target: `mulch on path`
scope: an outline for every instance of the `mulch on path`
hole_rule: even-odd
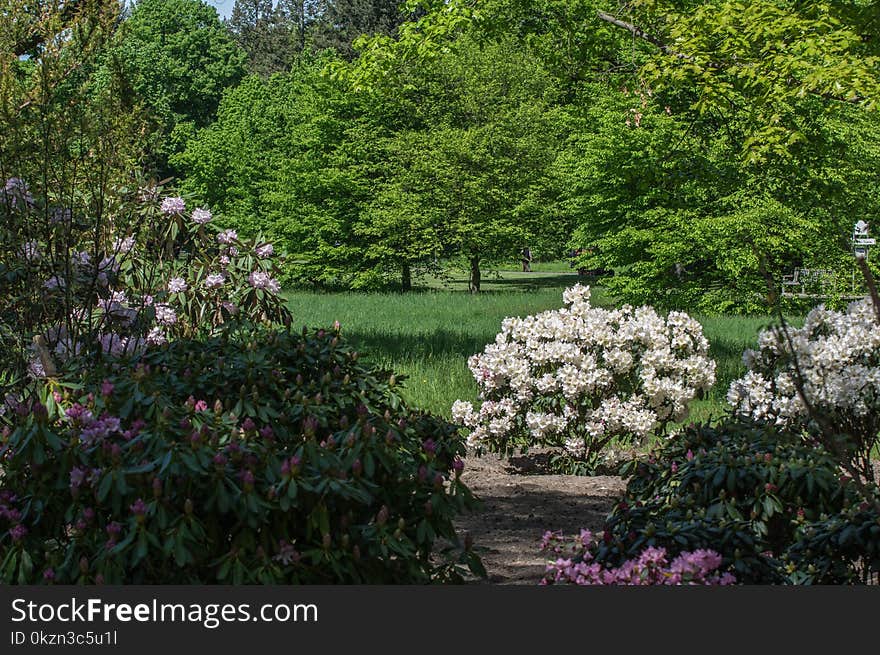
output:
[[[548,559],[539,549],[540,540],[546,530],[562,530],[566,535],[577,534],[582,527],[600,532],[605,518],[624,490],[625,483],[617,476],[578,476],[543,474],[540,456],[501,458],[491,454],[480,457],[473,456],[466,458],[462,479],[482,502],[481,510],[459,517],[455,524],[462,534],[469,533],[487,571],[488,583],[533,585],[539,583]]]

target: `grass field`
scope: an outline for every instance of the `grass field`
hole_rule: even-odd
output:
[[[506,316],[522,316],[562,306],[561,291],[578,281],[577,274],[544,265],[545,270],[531,273],[504,271],[501,279],[487,279],[482,294],[467,294],[464,276],[456,277],[443,289],[440,283],[431,284],[436,288],[404,294],[330,293],[291,292],[287,294],[296,323],[312,327],[329,326],[336,320],[341,322],[343,334],[362,351],[367,360],[407,376],[405,396],[417,406],[447,416],[455,399],[476,400],[476,388],[466,364],[467,356],[482,350],[485,344],[493,340]],[[711,354],[717,363],[718,381],[709,398],[694,404],[691,418],[702,419],[720,415],[724,410],[724,398],[730,382],[744,372],[741,356],[744,349],[755,345],[758,331],[772,322],[766,317],[697,316],[711,344]],[[593,304],[609,306],[614,303],[598,287],[593,289]]]

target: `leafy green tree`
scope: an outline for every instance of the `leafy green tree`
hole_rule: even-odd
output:
[[[144,116],[123,101],[123,80],[108,74],[99,80],[98,72],[106,50],[115,43],[122,15],[118,1],[20,3],[16,0],[0,0],[0,153],[0,395],[20,391],[31,381],[26,372],[35,373],[34,337],[76,333],[76,324],[82,324],[83,305],[70,284],[60,282],[75,279],[74,252],[95,264],[95,273],[113,238],[127,236],[134,220],[132,208],[143,163]],[[99,292],[95,283],[88,291],[91,299]],[[44,372],[53,368],[43,363]]]
[[[352,59],[356,56],[355,41],[363,35],[394,35],[398,27],[413,14],[406,9],[404,0],[326,0],[322,11],[314,27],[313,37],[316,48],[333,48],[345,59]]]
[[[588,268],[613,268],[618,273],[606,283],[621,299],[634,303],[648,302],[669,307],[696,307],[703,311],[765,312],[779,300],[768,287],[768,274],[778,285],[783,275],[799,267],[845,270],[849,233],[856,217],[875,215],[880,208],[871,189],[876,182],[878,117],[848,106],[830,115],[817,99],[805,144],[795,147],[790,158],[775,157],[759,165],[739,158],[739,144],[749,124],[728,122],[717,116],[696,122],[688,113],[658,108],[651,98],[628,91],[595,98],[579,117],[585,126],[575,132],[556,164],[558,202],[579,219],[573,243],[587,252],[581,263]]]
[[[127,77],[133,102],[144,104],[153,114],[158,132],[155,147],[158,168],[163,175],[173,171],[167,167],[168,156],[182,149],[195,130],[205,127],[213,120],[220,100],[227,88],[238,83],[246,73],[246,54],[240,49],[218,17],[216,10],[200,0],[139,0],[125,24],[125,33],[121,43],[108,54],[106,66],[120,72]]]
[[[320,0],[236,0],[227,25],[238,43],[248,54],[250,72],[265,76],[288,70],[297,57],[310,46],[310,35],[322,9]]]

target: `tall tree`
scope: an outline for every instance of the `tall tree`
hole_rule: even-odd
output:
[[[105,59],[107,68],[121,73],[127,78],[135,101],[144,103],[153,113],[157,129],[155,149],[158,169],[165,174],[173,172],[168,166],[169,155],[182,149],[186,141],[195,131],[208,125],[214,118],[220,99],[227,88],[238,83],[246,73],[246,57],[219,18],[216,10],[200,0],[139,0],[125,24],[125,35],[120,44],[109,52]]]
[[[353,59],[357,54],[353,44],[360,36],[393,35],[399,26],[415,14],[405,8],[404,0],[326,0],[318,22],[315,27],[313,37],[316,48],[332,48],[346,59]]]
[[[308,2],[285,0],[278,2],[271,0],[236,0],[230,17],[227,24],[239,44],[248,54],[250,72],[265,76],[278,72],[288,70],[296,53],[303,50],[305,42],[306,12]]]

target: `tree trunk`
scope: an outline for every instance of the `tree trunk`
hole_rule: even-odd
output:
[[[470,257],[470,267],[469,290],[472,293],[479,293],[480,291],[481,278],[480,263],[480,257]]]
[[[412,287],[412,281],[411,268],[409,262],[404,262],[402,265],[401,283],[401,287],[403,292],[407,292],[411,291]]]

